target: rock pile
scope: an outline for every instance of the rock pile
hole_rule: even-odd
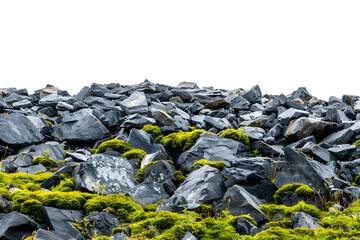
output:
[[[360,196],[360,96],[344,95],[340,98],[331,97],[326,101],[317,99],[304,88],[300,88],[288,95],[263,95],[259,86],[248,89],[228,90],[198,87],[195,83],[183,82],[175,87],[145,81],[131,86],[116,84],[93,84],[74,95],[50,85],[29,95],[26,89],[0,89],[0,154],[1,158],[0,187],[0,239],[7,239],[100,239],[130,239],[139,237],[161,239],[222,239],[234,239],[241,236],[247,239],[268,239],[274,235],[287,239],[309,236],[316,240],[321,234],[329,233],[348,238],[359,233],[359,218],[360,208],[360,202],[355,202]],[[308,231],[296,231],[305,227]]]

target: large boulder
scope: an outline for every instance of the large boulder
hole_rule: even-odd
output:
[[[142,92],[134,92],[134,93],[130,95],[127,99],[123,100],[120,104],[123,110],[123,111],[129,115],[131,115],[136,113],[144,115],[147,115],[148,111],[148,106],[145,94]]]
[[[337,124],[335,123],[328,122],[322,121],[317,120],[306,117],[302,117],[291,121],[285,133],[285,137],[289,140],[294,142],[307,137],[310,136],[314,136],[318,141],[325,137],[326,136],[334,132],[337,128]]]
[[[33,144],[38,143],[44,140],[44,137],[29,119],[25,116],[21,114],[17,113],[13,113],[9,114],[0,114],[0,144],[3,145],[18,149],[24,146]]]
[[[25,215],[15,211],[8,214],[0,214],[0,239],[9,240],[22,240],[27,237],[32,236],[33,231],[37,230],[42,227],[42,226],[34,221],[30,218]]]
[[[218,214],[222,214],[222,210],[223,211],[227,209],[231,215],[235,216],[244,215],[249,215],[254,218],[257,223],[262,223],[268,218],[259,208],[260,204],[265,204],[248,192],[241,186],[235,185],[227,190],[221,200],[214,202],[215,209]]]
[[[54,126],[54,133],[56,137],[60,142],[66,140],[72,142],[93,142],[97,140],[102,139],[110,135],[110,133],[106,127],[102,124],[100,120],[95,117],[89,109],[81,109],[81,110],[68,114],[64,116],[62,122],[59,124]]]
[[[134,187],[137,183],[134,176],[132,167],[128,160],[119,156],[114,156],[104,153],[106,154],[97,154],[93,155],[85,162],[79,164],[74,171],[72,176],[75,178],[75,190],[93,192],[103,193],[107,195],[112,194],[126,193],[129,190]]]
[[[169,196],[166,192],[162,184],[155,182],[151,178],[147,178],[145,181],[129,190],[127,194],[131,197],[141,206],[143,206],[156,203],[160,200],[169,198]]]
[[[220,199],[225,191],[224,182],[224,177],[218,169],[206,165],[190,173],[180,187],[176,189],[175,193],[168,199],[162,202],[157,209],[157,212],[162,211],[167,211],[178,212],[186,208],[190,210],[197,208],[201,203],[211,204],[215,200]]]

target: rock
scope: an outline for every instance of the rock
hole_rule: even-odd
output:
[[[231,108],[237,110],[247,110],[249,109],[251,104],[248,100],[241,96],[239,96],[235,97],[232,101],[231,99],[230,106]]]
[[[196,114],[200,112],[200,111],[204,109],[204,105],[201,104],[197,101],[194,102],[190,105],[189,105],[188,109],[191,113]]]
[[[295,183],[301,183],[307,185],[311,188],[319,189],[323,193],[327,192],[327,189],[324,183],[325,183],[329,186],[330,182],[328,181],[335,176],[335,173],[327,166],[309,158],[304,154],[295,149],[288,147],[286,147],[284,151],[286,160],[285,164],[282,166],[281,170],[277,173],[275,181],[275,185],[279,188],[286,184]]]
[[[144,115],[137,114],[133,114],[135,115],[130,115],[126,117],[125,121],[122,123],[120,127],[123,128],[131,129],[134,128],[141,128],[146,125],[148,124],[155,125],[156,123],[155,119],[143,116]]]
[[[31,166],[33,158],[31,156],[25,155],[11,155],[9,156],[1,162],[1,171],[8,173],[16,171],[19,167],[24,167]]]
[[[131,129],[127,142],[137,149],[140,149],[144,151],[148,154],[155,153],[159,151],[161,151],[161,155],[158,160],[162,159],[166,160],[169,159],[169,154],[168,156],[167,152],[161,144],[156,143],[154,138],[149,134],[146,132],[142,130],[135,129]]]
[[[121,101],[120,105],[125,113],[129,115],[135,114],[137,113],[143,115],[147,115],[148,111],[148,106],[145,94],[142,92],[135,92],[132,94],[126,99],[122,101]]]
[[[217,99],[211,102],[206,104],[205,107],[205,108],[210,109],[222,108],[228,106],[230,104],[226,99],[220,98],[221,99]]]
[[[0,226],[1,224],[0,233],[0,239],[22,240],[23,239],[27,237],[32,236],[33,231],[37,230],[43,227],[25,215],[15,211],[8,214],[3,214],[5,213],[0,214]]]
[[[219,130],[222,130],[230,128],[234,128],[229,121],[225,118],[219,118],[207,116],[205,116],[204,121],[206,123],[213,127],[214,127]]]
[[[86,218],[89,225],[88,229],[90,234],[93,236],[96,234],[99,236],[111,236],[112,234],[112,230],[115,228],[120,227],[122,226],[119,221],[115,215],[108,212],[103,212],[97,213],[99,212],[94,212],[84,218]]]
[[[193,82],[188,82],[184,81],[180,83],[177,86],[177,88],[190,89],[197,89],[199,88],[197,84]]]
[[[308,102],[309,101],[313,98],[311,94],[309,93],[305,87],[299,87],[297,90],[292,93],[292,98],[294,99],[299,98],[304,101]]]
[[[14,102],[12,105],[14,109],[29,108],[30,108],[34,105],[31,102],[31,101],[24,99],[26,100],[17,101],[19,102]]]
[[[243,131],[249,138],[251,140],[257,141],[262,139],[263,138],[265,134],[265,130],[259,127],[252,127],[246,126],[248,127],[244,127]]]
[[[54,133],[56,137],[60,142],[66,140],[72,142],[93,142],[97,140],[102,139],[110,135],[110,133],[106,127],[92,114],[91,110],[87,109],[82,109],[75,112],[64,116],[64,117],[61,123],[54,126]]]
[[[69,235],[69,234],[58,231],[48,231],[43,229],[39,229],[36,233],[36,234],[33,239],[34,240],[77,240],[77,239]]]
[[[290,108],[279,115],[278,118],[279,122],[280,122],[284,125],[288,125],[289,121],[293,119],[297,119],[301,117],[307,117],[310,115],[309,112],[296,109],[292,108]]]
[[[75,178],[75,190],[81,191],[92,192],[96,192],[100,193],[104,192],[105,195],[114,194],[125,193],[136,185],[138,185],[134,177],[132,167],[128,160],[119,156],[113,156],[105,153],[103,154],[96,154],[91,156],[90,159],[85,162],[80,163],[75,169],[72,176]],[[103,190],[103,184],[105,187]]]
[[[269,101],[266,105],[264,112],[264,114],[270,114],[276,112],[278,107],[286,105],[287,101],[287,99],[285,95],[281,94],[271,101]]]
[[[341,144],[346,144],[350,140],[353,135],[354,131],[350,128],[346,129],[344,129],[333,133],[324,138],[320,143],[320,144],[324,144],[325,143],[330,145]]]
[[[38,143],[44,140],[44,137],[39,131],[31,122],[27,117],[21,114],[17,113],[13,113],[11,114],[0,114],[0,144],[14,148],[18,149],[24,146],[33,144]]]
[[[329,164],[327,163],[335,162],[335,165],[337,161],[337,157],[333,154],[331,153],[327,150],[319,146],[313,146],[310,151],[315,160],[316,160],[324,164]]]
[[[357,149],[358,148],[354,145],[346,144],[343,144],[339,145],[335,145],[332,147],[328,149],[328,151],[334,154],[339,158],[341,159],[345,159],[348,158],[351,153],[356,151]]]
[[[40,98],[42,98],[49,95],[53,94],[57,94],[60,89],[52,85],[48,84],[47,85],[47,86],[41,90],[40,94]]]
[[[297,212],[292,216],[291,220],[293,227],[293,229],[299,228],[316,229],[320,228],[320,225],[316,222],[319,222],[319,219],[313,217],[306,213],[302,212]]]
[[[248,192],[241,186],[235,185],[227,190],[224,195],[222,199],[215,202],[214,205],[215,209],[218,214],[222,214],[222,211],[226,209],[230,212],[231,215],[236,216],[245,215],[249,215],[254,218],[257,223],[260,224],[264,223],[267,217],[259,208],[260,205],[263,204],[259,199],[252,195]]]
[[[257,85],[256,85],[253,87],[244,94],[241,96],[246,99],[251,103],[255,103],[259,101],[260,101],[260,100],[262,96],[262,94],[259,86]]]
[[[43,218],[46,224],[49,228],[51,230],[53,230],[68,234],[69,235],[77,240],[85,240],[85,239],[82,235],[71,223],[74,222],[78,221],[78,222],[83,220],[84,216],[85,216],[83,211],[82,210],[78,210],[60,209],[52,207],[42,207],[42,210]]]
[[[224,184],[224,178],[218,169],[206,165],[190,173],[180,187],[178,187],[173,195],[168,199],[160,203],[160,204],[155,212],[163,211],[167,211],[178,212],[186,208],[190,210],[197,208],[201,203],[211,204],[215,200],[220,199],[225,191]]]
[[[175,116],[173,119],[173,123],[172,125],[175,129],[177,131],[181,130],[182,131],[188,131],[190,126],[189,122],[185,119],[180,116]]]
[[[177,170],[176,169],[172,164],[167,161],[159,161],[147,167],[144,172],[144,177],[145,179],[150,178],[154,179],[152,180],[159,183],[163,183],[168,180],[175,180],[175,177],[173,173]]]
[[[160,200],[169,198],[169,196],[166,192],[162,184],[155,182],[151,178],[147,178],[144,182],[134,187],[126,193],[135,200],[142,207],[146,205],[153,204],[157,203]]]
[[[183,240],[198,240],[191,232],[187,231],[182,239]]]
[[[15,172],[15,173],[24,172],[22,173],[27,173],[31,175],[35,174],[36,172],[43,171],[45,172],[46,171],[46,167],[41,164],[37,164],[37,165],[22,167],[19,167]]]
[[[205,133],[200,135],[200,137],[192,148],[187,151],[182,153],[179,157],[177,161],[177,165],[181,171],[188,171],[193,164],[198,160],[202,159],[206,159],[212,162],[215,161],[222,161],[228,164],[232,159],[237,158],[239,153],[249,151],[250,149],[249,147],[241,143],[231,139],[223,138],[213,134]]]
[[[55,94],[51,94],[44,97],[39,100],[38,105],[42,107],[49,107],[56,108],[57,104],[60,102],[67,102],[65,103],[73,102],[74,99],[71,97],[67,96],[63,96]]]
[[[175,95],[181,98],[183,101],[188,102],[192,99],[192,97],[188,91],[183,89],[172,89],[171,92]]]
[[[262,141],[251,142],[251,147],[252,149],[256,149],[264,156],[273,158],[274,157],[279,157],[284,155],[284,151],[278,147],[274,145],[270,145]]]
[[[257,228],[254,224],[243,218],[239,218],[236,223],[235,227],[238,234],[239,233],[241,235],[250,235],[251,230],[253,229],[257,229]]]
[[[337,125],[338,124],[321,121],[320,121],[306,117],[302,117],[291,121],[287,129],[286,128],[285,136],[288,140],[293,141],[297,141],[301,139],[305,138],[309,136],[313,136],[318,140],[320,140],[326,136],[327,136],[335,131],[336,131]]]
[[[149,109],[150,111],[150,116],[154,119],[155,119],[159,126],[171,126],[173,123],[173,118],[168,114],[165,111],[150,107]]]
[[[6,213],[11,211],[13,207],[13,202],[9,201],[8,201],[5,199],[0,195],[0,213]]]
[[[63,179],[59,176],[58,175],[54,175],[44,181],[41,185],[42,188],[49,189],[54,186],[58,185]],[[45,169],[46,171],[46,168]]]

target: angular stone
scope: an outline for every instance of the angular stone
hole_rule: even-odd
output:
[[[225,191],[224,184],[224,178],[218,169],[206,165],[190,173],[180,187],[178,187],[173,195],[168,199],[160,203],[159,207],[157,208],[156,212],[163,211],[167,211],[178,212],[186,208],[190,210],[197,208],[201,203],[211,204],[215,199],[220,199]]]
[[[309,112],[296,109],[292,108],[289,109],[279,115],[278,118],[279,122],[280,122],[284,125],[288,125],[289,121],[293,119],[297,119],[301,117],[307,117],[310,115]]]
[[[321,144],[326,143],[331,145],[340,144],[346,144],[350,140],[353,135],[354,131],[350,128],[346,129],[344,129],[333,133],[324,138],[320,143]]]
[[[35,174],[36,172],[43,171],[45,172],[46,171],[46,167],[41,164],[38,164],[36,165],[24,167],[20,167],[14,172],[17,173],[21,173],[19,172],[27,173],[31,175]]]
[[[205,105],[205,108],[212,109],[216,108],[220,108],[225,107],[229,105],[229,103],[226,99],[220,98],[221,99],[217,99]]]
[[[93,142],[97,140],[102,139],[110,135],[110,133],[106,127],[92,114],[91,110],[87,109],[82,109],[75,112],[64,116],[64,117],[61,123],[54,126],[54,133],[56,137],[60,142],[66,140],[72,142]]]
[[[277,111],[277,107],[286,105],[287,101],[287,99],[285,95],[281,94],[271,101],[269,101],[266,105],[264,112],[264,114],[269,114],[273,113]]]
[[[263,128],[257,127],[252,127],[246,126],[248,127],[244,127],[243,132],[248,136],[250,140],[254,140],[255,141],[260,140],[264,137],[265,133],[265,130]]]
[[[152,180],[159,183],[163,183],[168,180],[175,180],[175,177],[173,173],[177,170],[176,169],[172,164],[167,161],[159,161],[149,166],[145,169],[144,176],[145,179],[150,178],[154,179]]]
[[[297,141],[301,139],[305,138],[309,136],[314,136],[318,141],[326,136],[327,136],[335,131],[336,131],[337,125],[336,123],[331,123],[323,121],[320,121],[313,119],[305,117],[302,117],[291,121],[287,129],[286,128],[285,136],[288,140],[293,141]]]
[[[354,145],[347,144],[344,144],[340,145],[335,145],[331,148],[328,149],[328,151],[334,154],[339,158],[342,159],[346,159],[346,157],[353,152],[355,152],[357,149],[358,148]]]
[[[231,99],[230,107],[233,109],[238,110],[248,110],[250,107],[251,103],[246,99],[241,96],[239,96],[235,97],[232,101]]]
[[[122,123],[120,127],[123,128],[129,128],[127,129],[136,128],[141,128],[146,125],[148,124],[155,125],[156,123],[155,119],[143,116],[143,115],[138,114],[134,114],[126,117],[125,121]]]
[[[51,94],[44,97],[39,100],[38,105],[42,107],[50,107],[55,108],[59,102],[72,102],[75,100],[71,97],[67,96],[63,96],[55,94]]]
[[[188,91],[183,89],[172,89],[171,92],[175,95],[180,97],[183,101],[188,102],[192,99],[192,97]]]
[[[75,169],[72,176],[75,178],[75,190],[81,191],[94,192],[102,193],[103,190],[106,195],[114,194],[125,193],[136,185],[138,185],[134,177],[133,170],[131,165],[127,159],[107,154],[95,154],[90,157],[90,159],[85,162],[79,164]],[[105,185],[105,189],[101,190],[103,185]]]
[[[32,232],[39,229],[40,228],[42,228],[42,226],[31,219],[25,215],[15,211],[8,214],[3,214],[5,213],[0,214],[0,226],[1,224],[0,233],[0,239],[22,240],[23,239],[27,237],[32,236]]]
[[[43,229],[39,229],[36,233],[36,234],[33,239],[34,240],[77,240],[77,239],[69,235],[69,234],[57,231],[48,231]]]
[[[52,85],[48,84],[47,85],[47,86],[41,90],[40,94],[40,98],[42,98],[49,95],[53,94],[57,94],[60,89]]]
[[[252,149],[256,149],[264,156],[271,157],[277,157],[282,156],[284,155],[284,151],[278,147],[274,145],[270,145],[262,141],[251,142],[251,147]]]
[[[225,118],[218,118],[207,116],[205,116],[204,121],[206,123],[213,127],[217,128],[219,130],[229,129],[233,128],[233,127],[229,121]]]
[[[143,206],[156,203],[160,200],[169,198],[169,196],[166,192],[162,184],[155,182],[150,178],[147,178],[145,181],[129,190],[127,193],[130,197],[134,199],[140,206]]]
[[[187,231],[184,236],[181,240],[198,240],[191,232]]]
[[[94,212],[84,218],[86,218],[88,223],[89,223],[89,227],[88,228],[89,232],[92,236],[96,234],[99,236],[110,236],[112,235],[112,231],[113,229],[118,227],[122,227],[122,226],[119,221],[115,215],[108,212],[103,212],[97,213],[99,212]]]
[[[36,143],[38,143],[44,140],[44,137],[39,131],[31,122],[27,117],[21,114],[17,113],[10,114],[0,114],[0,144],[14,148],[19,148],[26,145],[30,145]]]
[[[250,235],[251,230],[253,229],[257,229],[257,227],[255,225],[244,218],[239,218],[236,223],[235,227],[238,234],[239,233],[241,235]]]
[[[218,214],[222,214],[222,211],[226,209],[230,212],[230,214],[234,216],[245,215],[249,215],[254,218],[255,221],[260,225],[266,221],[267,217],[258,207],[264,203],[248,192],[241,186],[236,185],[226,190],[224,195],[222,199],[214,203],[215,209]]]
[[[294,99],[299,98],[304,101],[310,101],[308,100],[312,99],[312,95],[309,93],[305,87],[299,87],[297,90],[292,93],[292,98]]]
[[[12,104],[13,108],[16,109],[26,108],[30,108],[34,105],[31,102],[31,101],[24,99],[26,100],[19,101]]]
[[[180,83],[177,86],[177,88],[190,89],[197,89],[199,88],[197,84],[194,82],[188,82],[184,81]]]
[[[261,90],[259,86],[257,85],[256,85],[253,87],[244,94],[241,96],[246,99],[251,103],[255,103],[259,101],[260,101],[260,100],[262,96]]]
[[[12,212],[11,211],[13,207],[13,202],[9,201],[8,201],[5,199],[0,195],[0,213],[8,212]]]
[[[159,126],[171,126],[173,123],[173,118],[168,114],[165,111],[161,110],[151,107],[149,108],[150,112],[150,116],[154,119],[155,119]]]
[[[142,92],[135,92],[132,94],[126,99],[122,101],[121,100],[120,106],[122,107],[123,111],[129,115],[131,115],[137,113],[142,115],[146,115],[148,112],[148,106],[145,94]]]
[[[316,229],[320,228],[321,226],[316,222],[319,222],[319,219],[313,217],[306,213],[302,212],[297,212],[292,216],[291,220],[293,227],[293,229],[299,228]]]
[[[176,131],[180,130],[184,131],[188,131],[190,126],[189,122],[185,119],[180,116],[175,116],[173,119],[173,123],[172,125],[175,129]]]

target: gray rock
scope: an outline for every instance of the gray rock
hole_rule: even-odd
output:
[[[287,99],[285,95],[281,94],[271,101],[269,101],[266,105],[264,112],[264,114],[270,114],[276,112],[278,107],[286,105],[287,101]]]
[[[316,222],[319,222],[319,219],[313,217],[306,213],[302,212],[297,212],[292,216],[291,220],[293,227],[293,229],[299,228],[316,229],[320,228],[320,225]]]
[[[187,231],[182,239],[183,240],[198,240],[191,232]]]
[[[293,141],[297,141],[301,139],[305,138],[309,136],[313,136],[318,140],[319,140],[328,135],[336,131],[337,125],[338,124],[321,121],[305,117],[302,117],[291,121],[287,129],[286,128],[285,136],[288,140]]]
[[[3,214],[5,213],[0,214],[0,226],[1,224],[0,233],[0,239],[22,240],[25,236],[26,237],[32,236],[32,232],[39,229],[43,227],[25,215],[15,211],[8,214]]]
[[[36,234],[33,239],[34,240],[77,240],[77,239],[69,235],[69,234],[58,231],[48,231],[43,229],[39,229],[36,233]]]
[[[0,213],[4,213],[11,212],[11,211],[13,207],[13,202],[9,201],[8,201],[5,199],[0,195]]]
[[[89,227],[88,228],[89,232],[92,236],[96,234],[99,236],[110,236],[112,235],[112,231],[113,229],[118,227],[122,227],[122,226],[119,221],[115,215],[108,212],[103,212],[97,213],[99,212],[94,212],[84,218],[86,218],[88,223],[89,223]]]
[[[190,89],[197,89],[199,88],[197,84],[193,82],[188,82],[184,81],[180,83],[177,86],[177,88]]]
[[[149,108],[150,112],[150,116],[154,119],[155,119],[159,126],[171,126],[173,123],[173,118],[168,114],[162,110],[157,109],[152,107]]]
[[[72,142],[93,142],[97,140],[102,139],[110,135],[110,133],[106,127],[92,114],[91,110],[87,109],[82,109],[75,112],[64,116],[64,117],[61,123],[54,126],[54,133],[56,137],[60,142],[66,140]]]
[[[114,194],[125,193],[132,188],[137,184],[133,174],[133,170],[131,165],[127,159],[107,154],[96,154],[91,156],[91,158],[85,162],[79,164],[75,169],[72,176],[75,178],[75,190],[101,193],[103,191],[101,186],[105,185],[104,192],[105,195]]]
[[[310,115],[309,112],[296,109],[292,108],[290,108],[279,115],[278,118],[279,122],[280,122],[284,125],[288,125],[289,121],[293,119],[297,119],[301,117],[307,117]]]
[[[147,115],[148,111],[148,106],[145,94],[142,92],[135,92],[132,94],[126,99],[122,101],[121,100],[120,106],[122,107],[123,111],[129,115],[131,115],[137,113],[143,115]]]
[[[336,165],[337,160],[338,160],[336,156],[327,150],[319,146],[313,146],[315,147],[311,148],[311,153],[315,160],[316,160],[324,164],[327,164],[331,162],[335,162]]]
[[[134,114],[126,117],[125,121],[122,123],[120,127],[123,128],[131,129],[134,128],[141,128],[146,125],[148,124],[155,125],[156,123],[155,119],[143,116],[143,115],[138,114]]]
[[[306,111],[306,109],[302,104],[300,101],[288,99],[287,101],[287,105],[291,108],[297,109],[300,110]]]
[[[239,218],[236,223],[235,227],[238,234],[239,233],[241,235],[250,235],[251,230],[253,229],[257,229],[257,228],[254,224],[243,218]]]
[[[43,88],[40,92],[40,98],[43,98],[49,95],[53,94],[57,94],[60,89],[52,85],[48,84],[47,84],[45,88]]]
[[[262,139],[263,138],[265,134],[265,130],[263,128],[257,127],[247,127],[249,126],[243,128],[244,132],[249,138],[251,140],[257,141]]]
[[[67,96],[62,96],[55,94],[51,94],[44,97],[39,100],[38,105],[42,107],[49,107],[56,108],[57,104],[60,102],[65,102],[70,103],[68,102],[72,102],[75,100],[71,97]]]
[[[46,171],[46,167],[41,164],[38,164],[36,165],[24,167],[20,167],[14,172],[17,173],[21,173],[19,172],[27,173],[32,175],[36,173],[36,172],[43,171],[45,172]]]
[[[175,116],[173,119],[173,123],[172,125],[175,129],[176,130],[188,131],[190,126],[189,122],[185,119],[180,116]]]
[[[27,99],[20,101],[16,102],[15,101],[12,105],[14,109],[29,108],[30,108],[34,105],[28,100]]]
[[[286,184],[295,183],[301,183],[309,186],[313,188],[321,190],[322,193],[327,192],[327,189],[324,183],[325,183],[329,186],[330,182],[328,181],[335,176],[335,173],[330,170],[327,166],[309,158],[304,154],[295,149],[288,147],[284,149],[286,161],[281,170],[277,173],[275,181],[275,185],[279,188]]]
[[[60,101],[60,102],[57,103],[56,108],[57,110],[62,111],[73,111],[74,109],[73,105],[69,104],[65,102]]]
[[[343,144],[348,143],[348,142],[351,138],[353,135],[354,131],[350,128],[346,129],[344,129],[333,133],[324,138],[320,143],[321,144],[325,143],[328,144],[332,145],[339,144]]]
[[[230,106],[231,108],[237,110],[247,110],[249,109],[251,104],[248,100],[241,96],[236,96],[232,101],[231,99]]]
[[[0,144],[14,148],[19,148],[26,145],[30,145],[36,143],[38,143],[44,140],[44,137],[39,131],[31,122],[27,117],[21,114],[17,113],[10,114],[0,114]]]
[[[270,145],[262,141],[251,142],[251,147],[252,149],[256,149],[264,156],[271,157],[279,157],[284,155],[284,151],[278,147],[274,145]]]
[[[259,208],[259,206],[264,203],[262,202],[254,196],[248,192],[241,186],[235,185],[227,190],[224,195],[222,199],[214,203],[215,209],[218,214],[222,214],[222,211],[226,209],[230,212],[230,214],[234,216],[245,215],[249,215],[254,218],[257,223],[261,225],[268,218]]]
[[[261,90],[259,86],[257,85],[256,85],[253,87],[244,94],[241,96],[246,99],[251,103],[255,103],[259,101],[260,101],[260,100],[262,96]]]
[[[53,230],[68,234],[69,235],[77,240],[82,240],[86,239],[82,236],[82,234],[70,223],[78,221],[82,221],[84,217],[85,216],[83,211],[81,210],[75,210],[61,209],[50,207],[42,207],[42,210],[43,218],[46,224],[49,228],[51,230]]]
[[[346,144],[343,144],[339,145],[335,145],[331,148],[328,149],[328,151],[336,155],[338,158],[343,159],[344,159],[350,155],[348,154],[352,154],[351,153],[356,151],[357,149],[358,148],[354,145]]]
[[[150,178],[154,179],[152,180],[159,183],[163,183],[168,180],[175,180],[175,177],[173,173],[177,170],[176,169],[172,164],[167,161],[159,161],[149,166],[145,169],[144,174],[145,179]]]
[[[16,169],[20,167],[24,167],[31,166],[33,158],[31,156],[25,155],[11,155],[5,158],[1,163],[1,171],[8,173],[16,171]]]
[[[140,206],[143,206],[156,203],[160,200],[169,198],[169,196],[166,192],[162,184],[155,182],[150,178],[147,178],[145,181],[129,190],[127,193],[130,197],[134,199]]]
[[[312,99],[312,95],[309,93],[305,87],[299,87],[297,90],[292,93],[292,98],[294,99],[299,98],[304,101],[310,101],[308,100]]]
[[[167,211],[178,212],[186,208],[190,210],[197,208],[201,203],[211,204],[215,200],[220,199],[225,191],[224,184],[224,178],[218,169],[206,165],[190,173],[180,187],[178,187],[173,195],[168,199],[162,202],[157,208],[156,212],[163,211]]]
[[[181,98],[183,101],[188,102],[192,99],[192,97],[188,91],[183,89],[172,89],[171,92],[175,95]]]
[[[218,130],[222,130],[230,128],[230,129],[233,128],[233,127],[229,121],[225,118],[219,118],[207,116],[205,116],[204,121],[206,123],[213,127],[217,128]]]

